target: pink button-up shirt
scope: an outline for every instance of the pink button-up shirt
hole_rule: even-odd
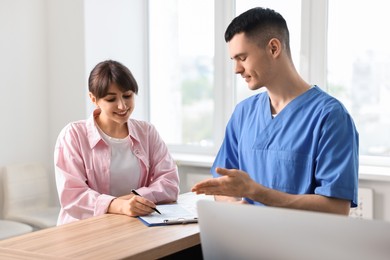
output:
[[[102,138],[95,124],[94,117],[101,112],[96,109],[89,119],[70,123],[60,132],[55,147],[54,158],[56,182],[61,208],[57,224],[58,225],[107,213],[110,202],[116,197],[110,195],[110,164],[111,152],[110,148]],[[164,203],[176,201],[179,193],[179,179],[177,167],[166,146],[153,125],[143,121],[129,119],[128,126],[132,152],[139,159],[141,174],[137,191],[144,197],[156,203]]]

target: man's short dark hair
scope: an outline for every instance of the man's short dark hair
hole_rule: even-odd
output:
[[[289,31],[285,19],[277,12],[269,8],[255,7],[245,12],[234,18],[227,28],[225,32],[225,41],[228,42],[237,34],[243,32],[250,39],[257,43],[261,48],[265,47],[272,38],[276,38],[283,44],[289,55],[290,55],[289,37]]]

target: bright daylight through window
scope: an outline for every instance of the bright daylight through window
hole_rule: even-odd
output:
[[[374,0],[343,1],[335,0],[329,0],[328,34],[328,80],[329,92],[341,100],[346,106],[352,115],[360,135],[360,155],[379,156],[390,156],[390,48],[390,35],[385,28],[390,22],[390,17],[388,13],[388,1]],[[344,11],[353,7],[352,13]]]
[[[151,0],[149,4],[150,12],[150,97],[151,121],[156,127],[168,145],[213,146],[213,122],[214,110],[213,87],[214,76],[213,72],[214,66],[214,2],[209,0],[188,0],[184,1],[170,0]]]

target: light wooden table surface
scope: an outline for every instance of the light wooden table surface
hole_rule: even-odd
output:
[[[154,259],[163,257],[186,249],[200,244],[200,240],[198,224],[191,224],[147,227],[138,219],[122,215],[107,214],[100,216],[91,218],[80,221],[38,231],[0,241],[0,257],[13,255],[15,259],[123,259]],[[185,204],[189,207],[195,207],[197,199],[212,199],[207,196],[198,196],[191,193],[180,195],[179,199],[179,203]]]

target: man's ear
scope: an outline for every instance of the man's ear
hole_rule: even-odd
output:
[[[272,38],[269,42],[268,45],[271,55],[275,57],[279,56],[281,52],[282,48],[281,42],[276,38]]]

